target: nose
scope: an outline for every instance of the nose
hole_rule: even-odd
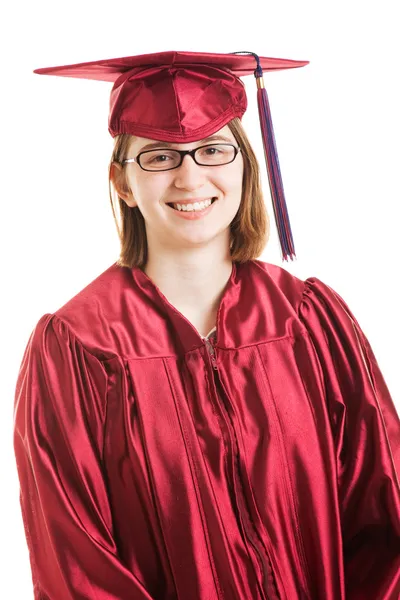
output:
[[[196,164],[194,160],[190,155],[184,156],[182,164],[174,170],[175,178],[175,186],[180,189],[194,190],[203,186],[206,176],[206,169]]]

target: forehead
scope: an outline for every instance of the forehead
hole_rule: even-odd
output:
[[[130,145],[130,149],[138,152],[155,148],[174,148],[184,150],[193,148],[210,142],[231,143],[236,141],[227,124],[223,128],[206,138],[194,142],[186,143],[165,142],[137,136],[134,136]]]

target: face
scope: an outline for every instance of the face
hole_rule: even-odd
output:
[[[229,245],[229,226],[238,211],[241,201],[243,174],[243,159],[240,151],[233,162],[225,165],[211,166],[201,166],[196,164],[190,155],[186,155],[180,167],[166,171],[150,172],[142,170],[137,163],[129,163],[125,165],[126,180],[129,192],[121,196],[130,207],[137,206],[143,215],[149,247],[161,247],[175,249],[205,245],[218,236]],[[230,143],[239,146],[227,125],[208,138],[197,142],[181,144],[171,143],[168,147],[181,150],[189,150],[213,143]],[[215,198],[213,205],[203,212],[190,213],[194,218],[185,218],[181,215],[188,216],[188,212],[178,212],[168,204],[202,201]],[[133,137],[127,153],[127,158],[135,157],[156,141],[145,138]],[[158,148],[165,146],[156,142]]]

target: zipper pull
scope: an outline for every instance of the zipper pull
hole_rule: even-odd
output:
[[[218,366],[217,365],[215,356],[215,352],[214,348],[211,343],[207,338],[204,338],[204,341],[210,357],[212,364],[214,370],[218,370]]]

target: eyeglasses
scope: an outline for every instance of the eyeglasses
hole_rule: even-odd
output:
[[[196,164],[207,167],[224,165],[233,162],[240,151],[240,147],[237,147],[232,144],[215,144],[209,145],[201,146],[192,150],[158,149],[150,150],[139,153],[135,158],[129,158],[122,161],[122,164],[136,162],[144,171],[165,171],[177,168],[182,164],[185,155],[190,155]]]

